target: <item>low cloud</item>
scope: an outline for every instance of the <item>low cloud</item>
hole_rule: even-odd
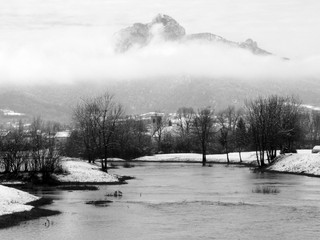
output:
[[[1,84],[13,83],[18,84],[43,84],[54,83],[70,84],[85,81],[99,82],[104,81],[118,81],[132,79],[148,79],[161,76],[190,76],[220,78],[234,78],[243,80],[256,81],[263,79],[270,79],[281,81],[298,80],[304,78],[318,78],[320,74],[320,56],[315,56],[304,59],[283,60],[282,56],[257,56],[248,51],[219,44],[199,42],[167,42],[157,38],[144,48],[135,47],[124,53],[114,53],[112,35],[104,34],[101,28],[90,32],[70,32],[66,30],[62,32],[49,31],[44,33],[40,31],[28,32],[20,36],[13,36],[0,41],[0,80]]]

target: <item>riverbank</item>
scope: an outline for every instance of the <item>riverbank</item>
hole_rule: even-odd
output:
[[[0,185],[0,229],[13,226],[25,221],[58,214],[60,212],[39,208],[39,207],[47,204],[51,204],[52,200],[40,198],[28,193],[11,187]],[[88,185],[92,184],[96,185],[107,184],[122,184],[127,183],[124,181],[132,178],[125,176],[119,176],[102,171],[99,163],[91,164],[82,160],[74,158],[63,158],[61,162],[62,171],[58,174],[53,174],[51,183],[58,185],[67,185],[65,190],[96,190],[99,188],[91,189]],[[2,182],[2,184],[14,186],[15,185],[20,186],[28,183],[24,181],[17,181],[13,178]]]
[[[34,207],[30,205],[27,205],[27,203],[32,202],[41,199],[38,197],[23,191],[13,188],[0,185],[0,216],[10,214],[17,212],[29,211]]]
[[[117,175],[110,174],[106,172],[102,171],[100,166],[98,163],[94,164],[91,164],[86,161],[75,158],[63,158],[61,162],[62,168],[63,173],[59,174],[53,174],[52,176],[55,181],[59,184],[122,184],[123,182],[122,177]]]
[[[17,225],[22,222],[25,221],[54,215],[60,212],[41,208],[40,207],[47,204],[51,204],[52,200],[41,198],[20,190],[13,188],[0,185],[0,229],[2,229],[13,226]]]
[[[317,177],[320,177],[320,154],[312,154],[311,151],[304,151],[302,150],[295,154],[287,154],[278,156],[277,158],[270,166],[266,167],[266,171],[269,171],[281,173],[286,173],[302,175]]]

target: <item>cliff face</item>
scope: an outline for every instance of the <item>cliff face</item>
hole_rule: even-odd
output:
[[[136,23],[131,26],[121,30],[116,33],[116,41],[115,50],[118,52],[125,52],[134,46],[139,48],[147,46],[154,37],[159,37],[166,41],[178,41],[182,42],[197,41],[202,41],[212,43],[220,43],[225,44],[229,46],[243,49],[247,50],[257,55],[270,55],[271,53],[258,47],[257,43],[251,39],[248,39],[244,42],[239,43],[228,40],[220,36],[210,33],[205,33],[187,34],[184,28],[174,19],[167,15],[159,14],[149,23],[144,24],[142,23]]]

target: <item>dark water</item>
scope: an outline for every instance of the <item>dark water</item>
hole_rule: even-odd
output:
[[[136,176],[136,180],[131,180],[128,185],[114,186],[99,186],[100,191],[65,191],[49,190],[36,192],[40,196],[46,196],[54,199],[54,203],[46,208],[54,209],[62,211],[61,215],[27,222],[19,226],[0,231],[0,239],[97,239],[139,239],[143,240],[158,239],[320,239],[320,179],[301,176],[276,174],[272,173],[254,173],[247,168],[232,166],[215,165],[204,169],[198,164],[188,164],[142,163],[130,169],[122,168],[111,171],[118,174]],[[277,194],[261,194],[251,192],[258,186],[268,186],[275,187],[281,192]],[[87,200],[114,200],[109,206],[97,206],[84,204]],[[122,198],[105,197],[106,193],[110,193],[120,189],[123,193]]]

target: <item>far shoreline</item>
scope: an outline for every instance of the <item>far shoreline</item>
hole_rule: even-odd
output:
[[[206,164],[223,165],[229,165],[253,168],[257,171],[264,172],[287,174],[295,175],[313,177],[320,178],[320,175],[307,173],[292,172],[286,171],[279,171],[267,169],[272,165],[268,165],[264,168],[259,167],[255,164],[253,163],[239,162],[229,162],[231,163],[216,161],[207,161]],[[188,163],[197,164],[202,164],[201,162],[197,161],[183,161],[175,160],[177,161],[171,160],[170,161],[164,160],[157,160],[153,161],[143,160],[135,160],[133,161],[129,161],[127,162],[134,163],[170,163],[181,163],[190,164]],[[211,167],[207,165],[203,167]]]

